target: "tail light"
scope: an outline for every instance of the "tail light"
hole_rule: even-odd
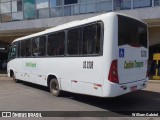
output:
[[[119,83],[118,72],[118,60],[113,60],[111,64],[108,78],[109,81],[115,83]]]

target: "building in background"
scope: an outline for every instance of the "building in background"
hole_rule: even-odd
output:
[[[44,29],[52,27],[72,21],[76,20],[80,20],[85,18],[112,11],[127,14],[138,18],[148,23],[149,27],[150,50],[151,54],[150,55],[150,59],[152,58],[152,54],[156,52],[160,52],[160,0],[0,0],[0,46],[4,47],[12,42],[16,38],[37,32],[44,30]]]

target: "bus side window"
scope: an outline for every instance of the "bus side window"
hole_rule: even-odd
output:
[[[42,37],[34,38],[32,41],[32,55],[35,56],[45,56],[46,54],[46,36],[40,36]]]
[[[80,38],[81,30],[80,28],[75,28],[77,29],[72,29],[68,31],[68,38],[67,42],[68,46],[68,54],[71,55],[77,55],[81,54],[81,50],[80,52],[81,48],[80,50],[81,46],[80,48],[81,38],[80,40],[81,36]]]
[[[30,55],[31,57],[31,40],[26,40],[26,49],[25,56],[29,57]]]
[[[62,32],[55,33],[48,35],[47,52],[47,55],[52,56],[59,56],[64,55],[65,47],[65,32],[62,31]]]
[[[52,56],[56,55],[55,48],[56,50],[56,45],[55,47],[56,43],[55,45],[56,38],[56,34],[50,34],[49,36],[48,34],[48,38],[47,49],[47,55]]]
[[[96,35],[96,41],[95,42],[96,46],[95,50],[96,48],[95,52],[97,55],[100,51],[100,48],[101,44],[100,46],[101,42],[101,25],[99,24],[97,24]]]
[[[101,28],[99,24],[92,24],[94,25],[90,25],[83,28],[83,53],[84,55],[87,54],[85,55],[90,54],[98,54],[100,51],[100,42]]]
[[[60,32],[58,33],[57,34],[57,55],[64,55],[65,47],[65,33],[64,32]]]
[[[38,51],[39,47],[38,49],[39,45],[39,38],[35,38],[33,39],[32,40],[32,55],[34,56],[38,56],[39,52],[38,54],[39,49]]]
[[[16,41],[18,42],[14,42],[13,45],[14,46],[16,46],[17,52],[17,57],[20,57],[20,42]]]
[[[46,54],[46,36],[43,36],[39,38],[39,52],[38,56],[45,56]]]
[[[26,41],[24,40],[22,41],[21,42],[21,51],[20,49],[21,53],[21,57],[25,57],[26,53]]]

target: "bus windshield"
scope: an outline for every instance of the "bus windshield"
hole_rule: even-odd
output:
[[[147,48],[147,25],[145,25],[145,24],[141,22],[128,17],[123,16],[119,15],[118,16],[118,44],[119,46],[124,45],[129,45],[133,47],[142,47],[142,46],[146,48]]]

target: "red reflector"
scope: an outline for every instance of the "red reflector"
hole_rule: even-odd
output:
[[[115,83],[119,83],[118,72],[118,60],[113,60],[111,64],[109,73],[108,78],[109,81]]]
[[[94,84],[94,86],[102,87],[102,85],[100,84]]]
[[[76,80],[72,80],[72,82],[77,83],[77,81]]]

